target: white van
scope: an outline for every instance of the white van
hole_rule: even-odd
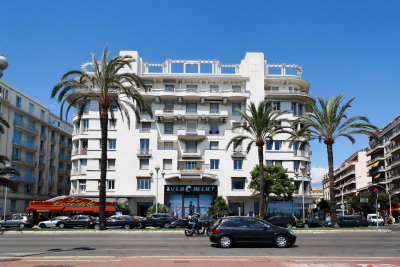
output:
[[[378,220],[378,224],[380,225],[384,225],[384,220],[381,215],[378,218],[377,214],[368,214],[367,216],[367,220],[370,225],[376,225]]]

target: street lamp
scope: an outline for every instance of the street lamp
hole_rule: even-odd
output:
[[[159,180],[158,175],[160,168],[160,166],[158,165],[155,166],[156,176],[156,196],[155,200],[156,204],[156,213],[158,213],[158,178]],[[163,170],[161,173],[164,178],[165,173]],[[153,176],[153,171],[150,171],[150,175]]]
[[[305,214],[304,199],[304,176],[302,176],[302,218],[305,219]],[[299,173],[296,169],[295,171],[295,174],[296,180],[298,179]]]
[[[0,79],[3,75],[3,70],[4,70],[8,67],[8,63],[6,58],[1,54],[0,55]]]
[[[342,216],[344,216],[344,187],[353,182],[353,179],[351,179],[349,180],[343,184],[341,188],[337,187],[339,188],[336,188],[336,189],[341,191],[341,202]]]
[[[6,213],[7,199],[7,195],[8,189],[5,185],[4,188],[4,202],[3,213],[3,217],[4,221],[6,217]],[[12,166],[8,164],[7,163],[5,167],[8,168],[9,168]],[[6,177],[9,178],[9,174],[7,174]]]
[[[385,193],[389,195],[389,208],[390,216],[392,217],[391,199],[391,198],[394,194],[389,192],[389,188],[388,190],[387,186],[385,187],[375,184],[372,184],[372,186],[379,187],[385,190],[387,192]]]

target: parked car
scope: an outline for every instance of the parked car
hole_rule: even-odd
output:
[[[6,218],[5,220],[0,220],[0,228],[3,227],[7,228],[8,227],[18,227],[22,229],[23,228],[32,228],[33,226],[33,222],[29,216],[25,214],[15,214],[11,216]]]
[[[276,226],[280,226],[288,228],[291,228],[297,224],[297,218],[291,215],[275,215],[267,219],[268,222]]]
[[[290,230],[275,226],[266,221],[261,220],[253,217],[244,217],[237,216],[233,217],[225,217],[218,220],[211,230],[210,241],[217,244],[223,248],[228,248],[237,243],[251,243],[256,244],[269,243],[281,248],[293,245],[296,241],[296,235]]]
[[[92,216],[88,215],[75,215],[70,217],[67,219],[58,221],[56,224],[56,227],[63,228],[83,227],[84,228],[93,228],[96,223],[96,221]]]
[[[184,218],[180,218],[182,219],[178,219],[172,222],[171,223],[168,227],[169,228],[186,228],[188,224],[188,219]]]
[[[38,227],[41,228],[49,228],[56,227],[57,222],[61,221],[62,220],[66,220],[70,217],[66,216],[59,216],[52,218],[48,220],[39,222]]]
[[[338,223],[340,227],[361,227],[366,226],[369,224],[365,224],[365,220],[363,217],[361,220],[360,216],[356,215],[346,215],[342,216],[339,216],[338,219]]]
[[[171,215],[167,213],[155,213],[157,214],[153,214],[143,220],[139,222],[139,226],[140,228],[151,227],[161,227],[168,228],[170,224],[174,221],[174,217]]]
[[[114,215],[107,218],[106,219],[106,227],[109,228],[120,228],[131,229],[137,227],[139,227],[139,218],[136,218],[132,216],[126,215]],[[97,229],[99,228],[99,224],[98,220],[94,223],[94,228]]]
[[[370,225],[376,225],[378,220],[378,224],[380,225],[384,225],[384,220],[381,215],[378,218],[377,214],[368,214],[367,216],[367,220]]]
[[[296,225],[297,228],[305,228],[318,227],[322,227],[323,223],[323,221],[316,219],[307,219],[303,221],[298,221]]]

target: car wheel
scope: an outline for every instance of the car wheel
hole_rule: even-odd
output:
[[[292,228],[292,224],[290,223],[289,222],[286,226],[286,228]]]
[[[165,228],[169,228],[170,227],[170,223],[169,222],[165,222],[167,223],[164,223],[163,227]]]
[[[194,232],[192,229],[186,229],[184,232],[186,236],[193,236]]]
[[[0,222],[0,228],[4,227],[3,226]]]
[[[284,248],[287,247],[288,243],[288,239],[287,237],[283,235],[280,235],[275,238],[275,242],[274,242],[276,246],[276,247],[280,248]]]
[[[99,224],[96,224],[94,227],[94,229],[98,230],[99,228]]]
[[[309,225],[308,224],[304,224],[304,228],[309,228]],[[288,228],[289,228],[289,227],[288,226]]]
[[[130,225],[128,224],[127,224],[122,227],[125,229],[131,229]]]
[[[22,228],[20,229],[25,228],[25,224],[24,223],[20,223],[18,226],[20,227],[18,228]]]
[[[142,229],[146,228],[145,227],[145,226],[141,221],[139,224],[139,228]]]
[[[63,229],[64,227],[65,229],[65,224],[64,223],[60,223],[59,226],[59,228]]]
[[[232,238],[228,236],[223,236],[219,238],[218,243],[221,248],[230,248],[232,245]]]
[[[42,224],[39,224],[39,228],[43,229],[47,227],[46,226],[44,223],[40,223]]]

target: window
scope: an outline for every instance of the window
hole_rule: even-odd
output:
[[[163,169],[166,170],[172,170],[172,159],[163,159]]]
[[[151,188],[151,186],[150,179],[138,178],[137,181],[137,189],[140,190],[150,190]]]
[[[149,114],[149,113],[145,106],[143,106],[139,109],[141,110],[141,114]],[[150,110],[151,110],[152,104],[151,102],[148,102],[147,105],[149,109]]]
[[[114,190],[115,188],[115,180],[107,180],[107,190]]]
[[[18,125],[22,125],[23,123],[23,116],[21,114],[17,113],[15,113],[14,118],[14,124]]]
[[[148,151],[149,149],[149,139],[140,139],[140,150],[143,151]]]
[[[16,200],[11,200],[10,206],[10,210],[11,212],[15,212],[16,210]]]
[[[118,103],[116,102],[112,102],[110,108],[112,111],[117,111],[118,109]],[[89,103],[88,103],[85,108],[85,110],[86,108],[88,112],[89,108]]]
[[[217,141],[210,141],[210,150],[218,150],[219,148],[219,142]]]
[[[149,168],[149,159],[140,159],[140,169],[143,170],[148,170]]]
[[[107,169],[111,170],[115,170],[115,164],[116,160],[114,159],[108,159],[107,162]]]
[[[193,121],[188,121],[186,124],[186,129],[187,127],[186,132],[189,133],[197,133],[197,122]]]
[[[273,106],[273,110],[277,111],[280,110],[281,110],[280,102],[271,102],[272,106]]]
[[[219,85],[210,85],[210,92],[219,92]]]
[[[248,227],[251,228],[271,228],[271,226],[260,221],[253,219],[248,219],[247,222]]]
[[[198,92],[198,85],[187,85],[186,87],[186,91],[189,92]]]
[[[28,130],[33,131],[31,132],[36,132],[36,127],[35,127],[36,125],[35,121],[34,121],[30,119],[28,119]]]
[[[79,190],[82,191],[86,191],[86,180],[79,180]]]
[[[196,169],[196,162],[185,162],[185,169],[191,170]]]
[[[210,122],[210,127],[209,134],[219,134],[219,123],[217,122]]]
[[[141,132],[150,132],[151,126],[151,122],[142,122],[141,125]]]
[[[174,109],[174,103],[172,102],[165,102],[164,105],[164,109],[163,111],[167,113],[173,113]]]
[[[240,93],[242,91],[241,86],[234,86],[233,84],[232,89],[232,91],[235,93]]]
[[[266,160],[266,165],[269,166],[273,165],[282,166],[282,161],[280,160]]]
[[[108,124],[108,128],[111,130],[115,130],[116,128],[116,124],[117,120],[115,119],[110,119]]]
[[[235,144],[234,145],[233,150],[236,151],[240,151],[240,153],[243,149],[242,143],[244,142],[240,141],[237,141],[233,143]]]
[[[210,169],[214,169],[215,170],[219,169],[219,159],[210,159]]]
[[[219,104],[217,103],[210,103],[210,114],[218,114],[219,112]]]
[[[115,150],[116,148],[116,139],[109,139],[108,142],[108,148],[112,150]]]
[[[282,141],[276,141],[274,142],[275,146],[275,150],[281,150],[282,145]]]
[[[24,185],[24,193],[31,193],[32,189],[31,185],[26,185],[28,184]]]
[[[271,141],[266,141],[266,150],[272,150],[273,142]]]
[[[173,150],[173,142],[164,142],[164,150]]]
[[[82,126],[83,132],[87,132],[89,127],[89,120],[82,120]]]
[[[174,128],[173,122],[165,122],[164,125],[164,134],[173,134]]]
[[[230,202],[229,204],[229,208],[233,216],[243,215],[244,213],[244,203],[242,202]],[[242,227],[247,227],[245,221]]]
[[[40,114],[40,118],[41,120],[45,120],[45,111],[43,110],[41,110]]]
[[[174,85],[165,85],[165,91],[168,92],[174,92]]]
[[[31,103],[29,103],[29,113],[32,114],[34,113],[34,105]]]
[[[241,110],[241,103],[232,103],[232,115],[240,115],[240,114],[238,110]]]
[[[241,159],[234,159],[234,170],[242,170],[243,164],[243,160]]]
[[[21,149],[19,148],[13,147],[12,154],[12,160],[20,160],[21,158]]]
[[[232,190],[238,190],[245,189],[245,177],[235,177],[231,178],[231,180]]]
[[[16,96],[16,107],[21,108],[22,104],[22,100],[20,96]]]
[[[186,113],[197,113],[197,103],[187,103],[186,106]]]

